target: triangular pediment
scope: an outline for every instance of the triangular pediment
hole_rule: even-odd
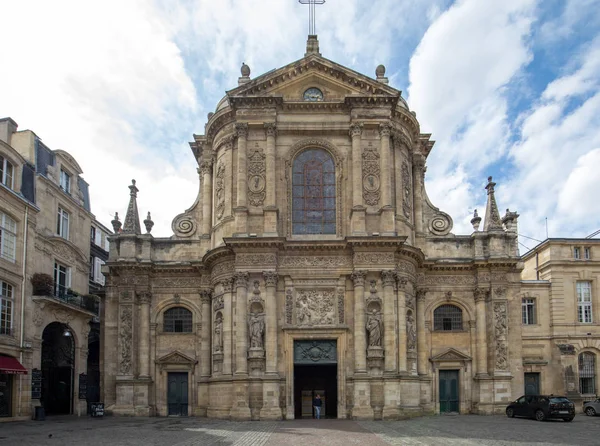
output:
[[[238,87],[227,92],[230,103],[236,103],[236,99],[248,98],[267,97],[281,98],[285,101],[304,101],[303,94],[308,88],[318,88],[323,92],[323,102],[342,102],[348,97],[363,97],[367,96],[397,100],[400,96],[401,92],[383,83],[343,66],[322,57],[313,54],[278,69],[273,70],[257,77]]]
[[[192,365],[197,363],[198,361],[178,351],[174,351],[154,361],[158,364],[187,364]]]
[[[461,361],[471,361],[472,359],[471,357],[453,348],[450,348],[445,351],[437,355],[433,356],[430,360],[433,362],[454,361],[452,362]]]

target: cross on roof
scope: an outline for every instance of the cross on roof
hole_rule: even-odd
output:
[[[309,4],[309,35],[316,35],[315,24],[315,5],[320,5],[325,3],[325,0],[299,0],[299,3],[304,4]]]

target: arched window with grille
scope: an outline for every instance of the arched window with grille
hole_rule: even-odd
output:
[[[163,331],[169,333],[192,333],[192,312],[183,307],[175,307],[169,309],[164,312],[163,321]]]
[[[335,166],[332,156],[326,150],[313,148],[303,151],[294,159],[292,173],[292,234],[296,235],[311,234],[336,234],[336,199]]]
[[[444,304],[434,310],[434,331],[453,331],[462,330],[462,310],[457,306],[449,304]]]
[[[580,394],[595,394],[596,392],[595,382],[596,368],[596,354],[589,352],[582,352],[579,356],[579,372]]]

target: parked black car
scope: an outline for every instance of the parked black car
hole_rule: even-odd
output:
[[[561,418],[565,421],[569,422],[573,420],[575,416],[575,404],[565,397],[561,396],[547,395],[526,395],[519,398],[515,401],[509,404],[506,410],[507,417],[521,416],[534,418],[540,422],[548,418]]]

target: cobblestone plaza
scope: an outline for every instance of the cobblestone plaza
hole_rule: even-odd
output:
[[[538,422],[526,419],[509,419],[503,416],[449,415],[424,417],[401,421],[303,420],[256,422],[237,422],[197,418],[140,418],[108,417],[103,419],[55,417],[39,423],[21,422],[0,425],[0,445],[59,445],[84,443],[90,446],[99,445],[174,445],[181,446],[210,445],[263,446],[326,445],[440,445],[451,446],[474,445],[597,445],[600,432],[600,419],[578,415],[572,423],[557,421]]]

